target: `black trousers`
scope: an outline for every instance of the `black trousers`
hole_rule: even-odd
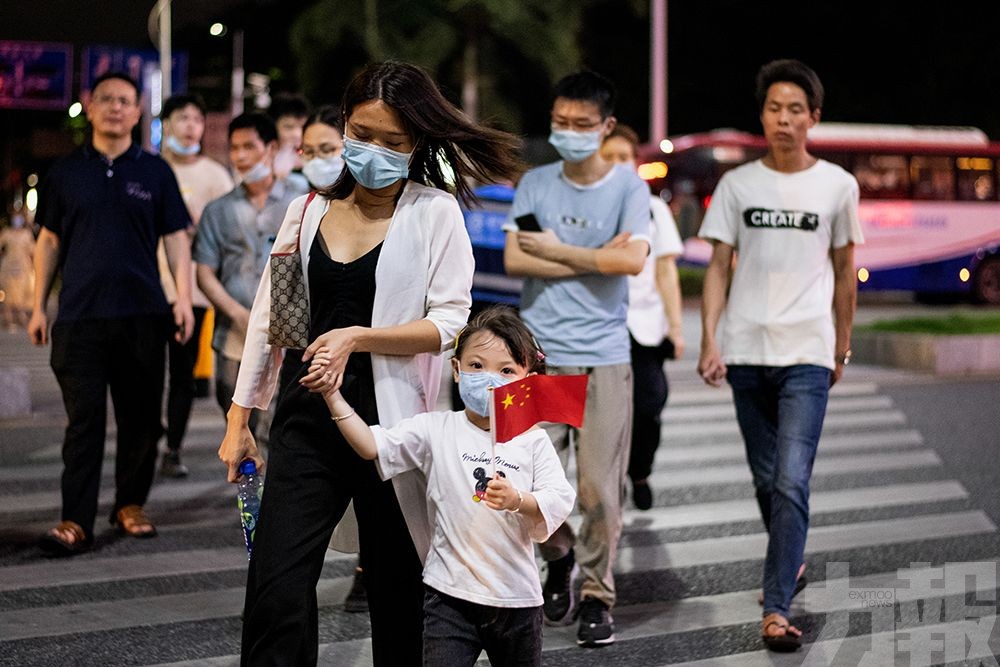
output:
[[[631,339],[631,358],[634,382],[633,401],[633,423],[628,475],[632,481],[643,480],[651,475],[656,451],[660,443],[661,415],[668,399],[669,387],[667,377],[663,367],[666,356],[663,346],[653,347],[643,346]]]
[[[207,309],[203,307],[194,307],[195,324],[192,337],[183,345],[170,336],[168,343],[168,358],[169,378],[167,394],[166,426],[167,448],[172,451],[179,451],[186,432],[196,391],[195,381],[193,373],[199,350],[200,334]]]
[[[318,657],[318,611],[316,589],[331,535],[353,495],[360,531],[361,563],[370,609],[374,665],[408,666],[421,664],[423,608],[422,568],[398,504],[392,483],[379,480],[373,462],[361,460],[346,443],[327,438],[286,437],[279,429],[271,438],[262,502],[247,583],[241,657],[241,665],[315,665]]]
[[[164,372],[165,341],[171,327],[168,316],[142,316],[138,317],[56,323],[52,330],[51,365],[60,386],[68,419],[63,446],[62,519],[77,522],[89,536],[93,535],[100,485],[107,416],[107,395],[110,390],[117,427],[117,450],[115,474],[116,494],[112,515],[122,506],[145,503],[153,480],[157,443],[163,431],[160,419]]]

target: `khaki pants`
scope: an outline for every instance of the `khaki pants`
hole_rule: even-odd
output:
[[[546,424],[546,429],[565,468],[568,464],[571,441],[575,453],[577,468],[578,503],[583,520],[578,537],[566,522],[540,547],[543,558],[548,562],[563,557],[573,547],[584,578],[581,596],[595,598],[611,607],[616,603],[613,569],[622,528],[622,499],[630,447],[633,404],[633,383],[631,365],[627,363],[600,367],[549,367],[548,375],[589,374],[583,427],[578,429],[562,424]]]

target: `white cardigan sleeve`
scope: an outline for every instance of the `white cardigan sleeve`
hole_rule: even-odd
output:
[[[474,269],[474,260],[471,243],[458,202],[452,196],[437,196],[430,203],[428,213],[432,219],[440,223],[433,226],[433,232],[430,241],[430,264],[428,268],[428,286],[426,298],[427,318],[437,327],[440,335],[442,352],[450,348],[456,336],[467,322],[471,307],[471,292]]]
[[[270,304],[270,261],[265,266],[252,307],[235,391],[232,402],[246,408],[267,409],[277,384],[284,352],[282,348],[267,344],[268,335]],[[288,252],[294,250],[299,222],[303,216],[303,211],[307,197],[303,196],[291,201],[272,248],[272,252]]]

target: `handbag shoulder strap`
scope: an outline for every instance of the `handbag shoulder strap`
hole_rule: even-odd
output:
[[[315,197],[317,193],[314,189],[309,194],[306,201],[301,215],[297,232],[296,249],[297,254],[300,250],[301,229],[304,221],[305,214],[309,206]]]

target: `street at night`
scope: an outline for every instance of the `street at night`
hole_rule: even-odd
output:
[[[1000,84],[1000,3],[959,3],[931,10],[906,2],[775,3],[657,0],[0,0],[0,667],[224,667],[276,665],[347,667],[1000,667]]]

